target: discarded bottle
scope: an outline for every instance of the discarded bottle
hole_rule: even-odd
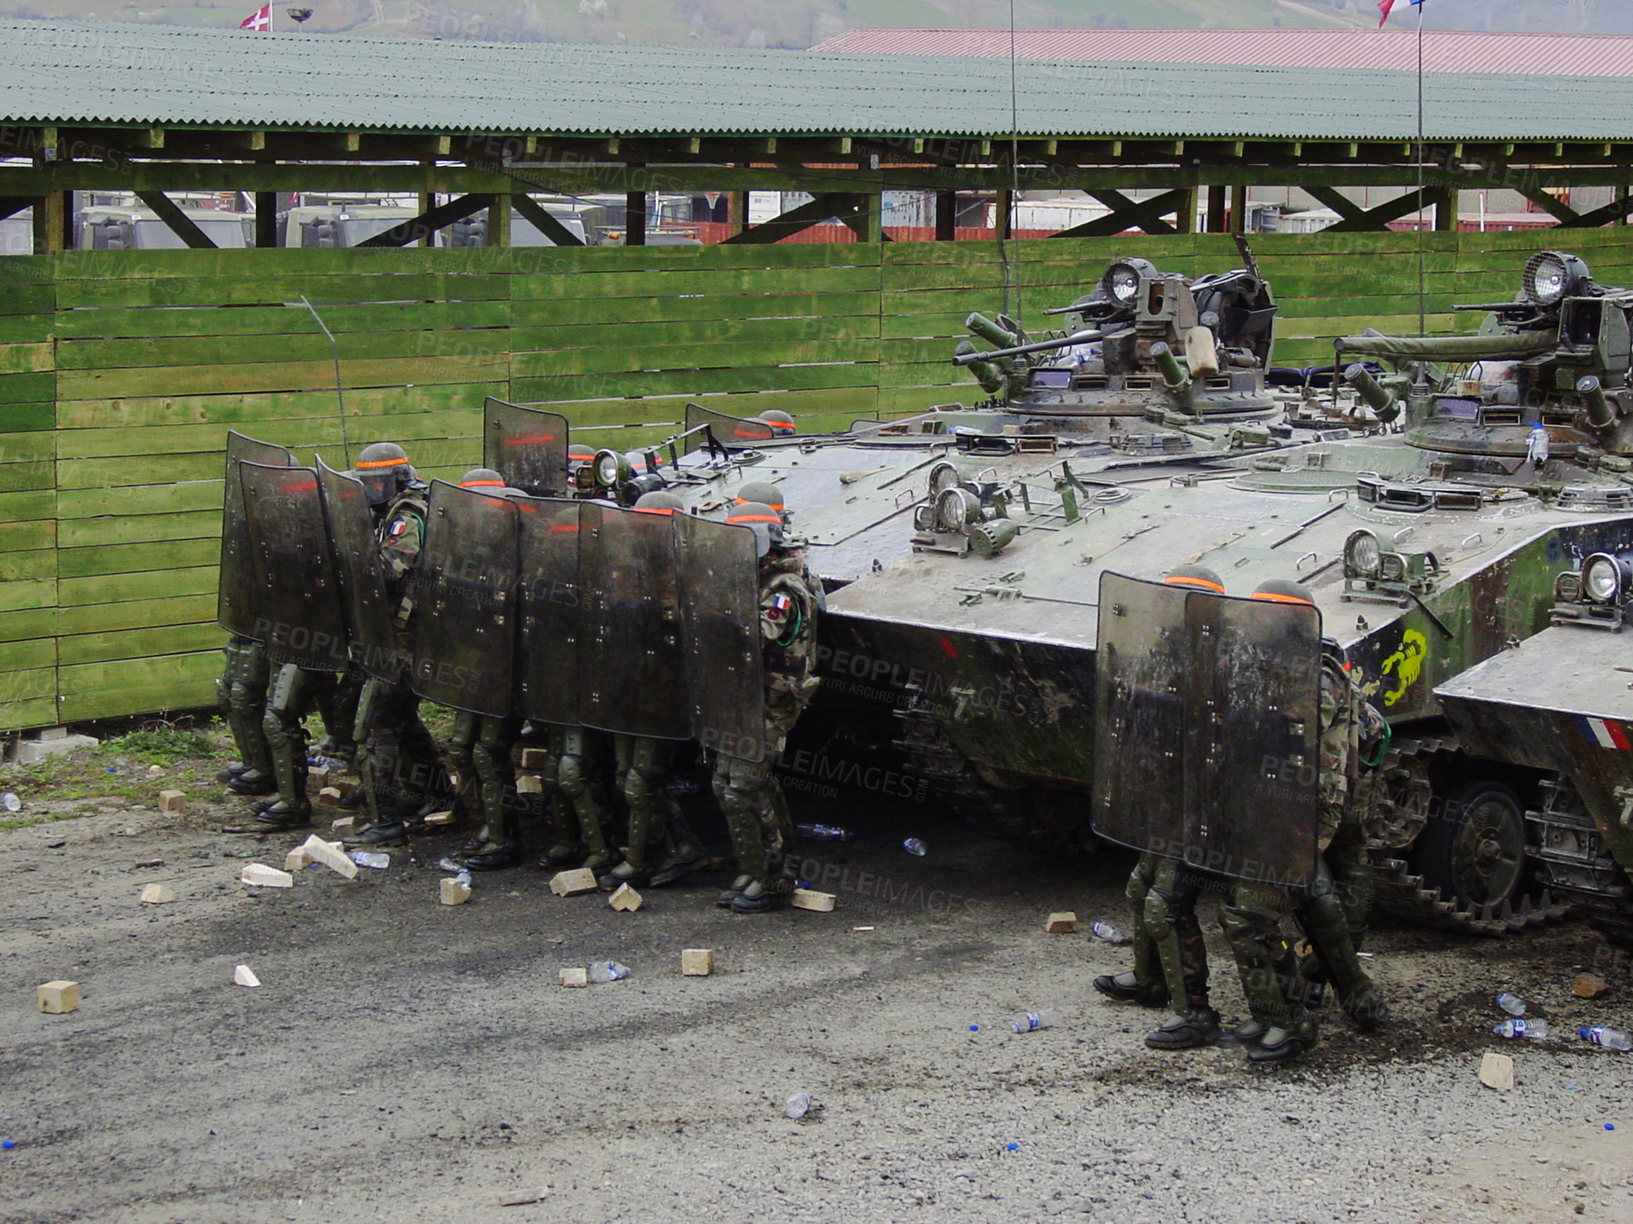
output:
[[[854,833],[844,828],[822,824],[798,824],[795,833],[800,837],[813,840],[834,841],[846,841],[854,839]]]
[[[440,858],[437,864],[438,870],[448,873],[458,874],[467,871],[464,867],[450,857],[444,857]]]
[[[349,857],[359,866],[375,869],[383,869],[389,866],[391,860],[389,854],[377,851],[353,850]]]
[[[1526,1002],[1518,996],[1509,992],[1501,992],[1496,997],[1496,1005],[1502,1010],[1511,1016],[1519,1017],[1524,1015],[1526,1011]]]
[[[1496,1035],[1506,1038],[1516,1038],[1520,1037],[1541,1039],[1548,1037],[1548,1027],[1545,1021],[1537,1019],[1528,1020],[1516,1017],[1496,1024],[1493,1031]]]
[[[1633,1038],[1626,1033],[1616,1029],[1604,1026],[1584,1026],[1578,1028],[1578,1035],[1583,1039],[1605,1048],[1624,1052],[1633,1050]]]
[[[467,888],[472,887],[472,878],[469,870],[461,868],[455,875],[454,879],[457,883],[462,885]]]
[[[16,812],[20,810],[22,806],[22,802],[15,793],[8,792],[0,796],[0,807],[9,812]]]
[[[1091,925],[1090,929],[1093,935],[1102,940],[1115,945],[1122,945],[1130,942],[1129,937],[1117,927],[1110,923],[1103,920],[1095,920]]]
[[[1033,1031],[1052,1026],[1056,1019],[1056,1013],[1054,1009],[1039,1009],[1041,1010],[1028,1012],[1011,1021],[1010,1026],[1014,1033],[1023,1033]]]
[[[905,840],[902,844],[903,849],[914,856],[922,857],[927,854],[927,847],[923,841],[917,838],[910,838]]]
[[[615,961],[592,962],[588,972],[589,979],[592,983],[603,984],[627,978],[632,974],[629,968]]]
[[[785,1105],[785,1116],[791,1119],[798,1119],[806,1116],[812,1106],[812,1099],[808,1091],[800,1090],[789,1097]]]

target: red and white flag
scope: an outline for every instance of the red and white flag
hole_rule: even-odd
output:
[[[271,6],[269,2],[243,20],[238,28],[254,31],[270,32],[271,26]]]

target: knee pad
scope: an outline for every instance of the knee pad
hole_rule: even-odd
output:
[[[1173,930],[1178,911],[1175,897],[1168,890],[1158,887],[1151,887],[1146,893],[1143,903],[1144,918],[1148,935],[1155,940],[1161,940]]]
[[[575,755],[564,755],[559,758],[557,769],[557,784],[562,793],[575,798],[585,792],[586,786],[581,758]]]

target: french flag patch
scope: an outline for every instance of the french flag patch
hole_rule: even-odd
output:
[[[1624,724],[1619,721],[1583,715],[1575,715],[1573,717],[1589,742],[1600,747],[1624,750],[1633,750],[1633,740]]]

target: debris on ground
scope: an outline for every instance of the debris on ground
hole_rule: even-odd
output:
[[[1058,934],[1065,934],[1076,933],[1078,920],[1075,912],[1053,912],[1049,914],[1045,924],[1045,933]]]
[[[1488,1051],[1483,1054],[1479,1069],[1479,1079],[1481,1084],[1500,1091],[1510,1090],[1515,1087],[1514,1064],[1512,1057],[1494,1052]]]
[[[244,866],[238,879],[243,884],[258,887],[291,888],[295,882],[291,873],[264,864],[252,862]]]
[[[682,951],[681,964],[681,973],[685,976],[709,976],[713,970],[713,949],[686,949]]]
[[[40,1012],[48,1014],[67,1014],[77,1010],[80,1002],[79,983],[60,979],[42,984],[37,989],[37,999]]]

